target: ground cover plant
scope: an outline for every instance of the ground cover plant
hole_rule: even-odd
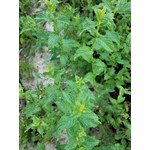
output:
[[[130,50],[131,20],[130,7],[130,1],[128,0],[48,0],[20,0],[20,4],[19,8],[20,14],[20,42],[20,62],[19,69],[20,73],[19,96],[20,102],[25,102],[23,106],[20,106],[20,119],[19,123],[20,129],[20,148],[24,145],[27,150],[27,143],[31,143],[35,145],[37,150],[46,150],[45,142],[55,143],[56,149],[61,150],[131,150],[131,115],[130,107],[131,93]],[[36,52],[43,52],[46,47],[51,55],[45,62],[47,66],[48,71],[41,73],[37,73],[35,68],[28,62],[29,58],[34,58]],[[42,82],[36,86],[36,89],[25,88],[21,81],[25,79],[27,83],[30,78],[53,78],[55,84],[51,85],[43,86]],[[61,134],[65,131],[68,138],[67,142],[63,144],[60,143]],[[53,26],[52,30],[45,28],[47,26]]]

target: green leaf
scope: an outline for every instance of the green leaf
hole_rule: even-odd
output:
[[[53,86],[44,87],[39,83],[34,91],[29,89],[25,92],[20,86],[20,97],[26,99],[28,103],[22,109],[20,117],[21,125],[20,143],[26,145],[28,141],[37,142],[36,149],[41,150],[45,149],[44,144],[49,141],[55,140],[54,133],[56,133],[57,143],[60,142],[59,138],[63,131],[67,131],[68,142],[56,149],[61,150],[126,150],[130,148],[131,129],[129,109],[130,109],[130,101],[127,100],[129,94],[131,96],[130,85],[130,67],[131,69],[130,54],[131,50],[130,15],[131,4],[129,0],[103,0],[99,1],[93,0],[78,0],[64,1],[52,0],[43,0],[44,4],[36,0],[24,0],[20,0],[21,5],[20,28],[20,43],[21,48],[20,52],[21,58],[26,56],[25,63],[19,66],[24,80],[24,76],[31,76],[36,79],[45,79],[54,78],[55,82]],[[45,51],[45,45],[52,54],[43,61],[48,67],[48,72],[42,73],[39,77],[35,74],[31,75],[37,71],[27,67],[28,58],[32,60],[31,54],[35,54],[35,52],[40,52]],[[90,128],[100,128],[100,121],[104,123],[101,131],[104,132],[100,142],[93,137],[90,137]],[[53,25],[54,32],[46,30],[46,24]],[[110,126],[116,129],[116,134],[111,133]],[[111,98],[112,94],[119,95],[117,98]],[[32,7],[37,8],[32,13]],[[97,52],[97,57],[92,54]],[[115,89],[119,88],[119,93]],[[55,106],[51,103],[53,102],[57,105]],[[120,143],[114,143],[119,140]]]
[[[107,68],[107,72],[104,77],[104,80],[107,80],[112,78],[115,74],[115,70],[112,66],[112,68]]]
[[[56,133],[57,137],[59,137],[61,133],[64,129],[68,129],[72,127],[75,123],[74,117],[73,119],[71,116],[62,116],[60,120],[58,121],[57,125],[57,129]]]
[[[98,60],[96,59],[92,65],[94,66],[92,66],[93,72],[94,75],[99,75],[104,72],[106,71],[106,66],[104,62],[99,59]]]
[[[57,25],[56,29],[61,32],[61,31],[65,29],[69,26],[70,23],[70,19],[67,15],[63,15],[63,13],[58,13],[56,17]]]
[[[40,125],[37,129],[38,132],[42,135],[43,135],[44,131],[43,127]]]
[[[60,62],[62,66],[65,66],[68,60],[68,55],[61,55],[60,58]]]
[[[94,113],[90,112],[86,113],[85,113],[80,116],[79,120],[82,124],[83,126],[87,128],[94,127],[95,127],[99,124],[100,124],[98,116]]]
[[[131,129],[131,125],[128,120],[123,120],[123,124],[127,127],[125,128]]]
[[[111,145],[111,150],[124,150],[124,147],[118,143],[116,144],[112,146]]]
[[[38,127],[40,125],[41,121],[39,118],[34,115],[32,118],[33,121],[32,126],[34,127]]]
[[[117,101],[118,104],[124,102],[125,98],[126,97],[118,96]]]
[[[108,36],[103,36],[101,35],[100,37],[95,39],[94,46],[95,49],[98,50],[104,49],[105,50],[109,52],[109,53],[115,51],[116,49],[113,42],[112,42],[111,38],[106,37]]]
[[[35,20],[36,18],[36,22],[40,23],[43,22],[48,21],[48,23],[52,23],[52,14],[48,11],[44,11],[44,12],[37,14]]]
[[[37,147],[37,150],[45,150],[45,144],[43,143],[38,142],[37,145],[36,149]]]
[[[63,113],[67,114],[71,112],[72,112],[72,104],[68,102],[65,100],[60,100],[62,101],[57,101],[56,103],[58,107]]]
[[[83,46],[79,48],[76,52],[74,56],[74,60],[75,60],[79,57],[81,56],[82,58],[88,62],[90,62],[91,61],[93,57],[92,56],[93,53],[90,49],[90,47],[84,46]]]
[[[120,44],[120,36],[118,32],[112,31],[107,31],[105,36],[109,39],[117,43],[118,44]]]
[[[115,134],[115,138],[116,140],[120,140],[120,139],[124,138],[124,134]]]
[[[125,100],[125,96],[124,98],[123,96],[125,92],[125,89],[124,88],[120,86],[119,89],[120,87],[119,95],[117,99],[117,102],[118,104],[123,102]]]
[[[38,106],[34,104],[28,104],[23,110],[24,114],[25,112],[26,117],[29,117],[33,115],[34,114],[35,114],[41,110],[42,109]]]
[[[131,11],[131,3],[130,2],[126,2],[126,0],[119,0],[119,4],[117,8],[116,6],[116,11],[120,13],[130,13]]]
[[[94,30],[95,32],[96,22],[92,21],[90,18],[86,18],[82,23],[82,31],[80,32],[80,36],[84,31],[88,31],[93,35]]]
[[[87,83],[85,82],[90,82],[92,85],[93,87],[95,83],[95,79],[93,74],[91,73],[93,72],[90,72],[86,74],[84,78],[84,82]]]
[[[72,39],[62,39],[62,47],[65,52],[67,52],[71,50],[73,49],[71,48],[79,47],[80,44],[76,41]]]
[[[131,42],[131,33],[129,33],[126,39],[126,44],[127,42],[130,46]]]
[[[114,99],[110,97],[109,98],[110,102],[114,105],[117,105],[118,104],[116,99]]]
[[[76,91],[77,87],[76,83],[70,80],[67,80],[66,83],[68,85],[68,89],[66,90],[72,91]]]
[[[25,99],[29,101],[32,101],[33,99],[32,95],[31,94],[31,90],[30,92],[29,90],[25,92]]]
[[[76,146],[77,148],[77,143],[76,143],[74,138],[69,138],[69,140],[66,146],[65,145],[65,150],[75,150]]]
[[[83,145],[86,150],[92,150],[95,146],[99,144],[99,140],[98,140],[93,137],[87,136],[85,139],[85,143],[84,141]]]
[[[130,141],[131,135],[131,129],[127,129],[125,133],[125,134],[128,140],[129,139]]]
[[[112,10],[112,2],[111,4],[109,0],[103,0],[103,4],[105,7],[105,8],[111,12]]]
[[[123,43],[124,53],[125,51],[128,55],[129,54],[131,50],[131,33],[129,33],[126,39],[126,41],[127,42]]]
[[[24,133],[28,131],[28,130],[33,128],[32,124],[28,124],[30,125],[26,126],[26,131],[25,129]]]
[[[60,36],[57,35],[53,33],[50,33],[48,40],[48,47],[51,48],[59,47]]]
[[[115,26],[116,26],[114,22],[114,14],[111,12],[109,12],[105,14],[103,19],[102,24],[107,28],[109,29],[107,30],[115,30]]]
[[[125,67],[130,68],[131,68],[131,64],[130,64],[129,60],[126,60],[122,59],[118,61],[119,64],[123,64]]]
[[[74,150],[77,146],[76,135],[77,137],[77,128],[79,131],[79,127],[77,125],[75,128],[75,126],[72,128],[67,130],[67,134],[69,139],[68,138],[68,142],[65,148],[65,150],[69,150],[67,149],[71,150]]]
[[[120,143],[115,143],[117,144],[112,144],[108,146],[101,146],[97,149],[93,149],[96,150],[125,150],[125,147],[124,146],[119,144]]]

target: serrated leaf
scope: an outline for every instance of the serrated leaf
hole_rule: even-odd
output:
[[[117,43],[118,44],[120,44],[120,37],[119,33],[112,30],[113,31],[107,31],[105,36],[109,39]]]
[[[80,44],[76,41],[72,39],[62,39],[62,46],[64,51],[67,52],[71,50],[73,49],[71,48],[79,47]]]
[[[65,145],[65,150],[75,150],[75,149],[77,145],[77,143],[73,141],[75,141],[75,140],[71,138],[69,138],[69,140],[66,146]]]
[[[35,114],[41,110],[42,109],[38,106],[34,104],[28,104],[23,110],[24,114],[25,112],[26,117],[29,117],[33,115],[34,114]]]
[[[131,9],[131,3],[129,2],[127,2],[123,0],[119,0],[119,4],[117,8],[116,7],[117,12],[122,13],[130,13]]]
[[[63,13],[58,13],[60,14],[57,14],[56,18],[57,22],[57,27],[55,28],[59,31],[61,31],[65,29],[69,26],[70,22],[70,18],[66,15],[61,14]]]
[[[48,23],[51,23],[52,21],[52,14],[48,11],[44,11],[44,12],[37,14],[35,20],[36,18],[36,22],[40,23],[43,22],[48,21]]]
[[[86,18],[82,23],[82,32],[81,30],[80,35],[85,31],[89,31],[93,36],[93,31],[94,31],[96,26],[96,22],[92,21],[90,18]]]
[[[64,100],[60,100],[62,101],[57,101],[56,103],[58,107],[64,114],[68,114],[69,113],[73,111],[71,111],[72,109],[72,104]]]
[[[113,18],[114,20],[114,16],[112,12],[107,12],[109,13],[106,13],[102,21],[102,24],[110,30],[115,30],[115,24]]]
[[[60,36],[57,35],[53,33],[50,33],[49,37],[48,38],[48,47],[50,48],[54,48],[59,46],[59,44]]]
[[[69,116],[62,116],[60,120],[58,121],[57,126],[57,132],[56,130],[57,137],[59,137],[61,133],[64,129],[68,129],[72,127],[73,126],[75,122],[74,118],[73,118]]]
[[[95,127],[99,124],[100,124],[98,116],[96,114],[89,112],[90,113],[85,113],[80,116],[79,120],[82,124],[83,126],[87,128],[94,127]]]
[[[70,91],[75,91],[77,87],[76,83],[70,80],[67,80],[66,83],[67,84],[69,88],[67,89]]]
[[[104,62],[99,59],[98,60],[94,60],[96,61],[94,62],[92,67],[93,71],[93,74],[96,75],[100,75],[101,73],[106,71],[106,66]]]
[[[99,38],[99,43],[103,49],[104,49],[109,52],[111,52],[115,51],[115,49],[114,45],[110,39],[106,37],[102,36]]]
[[[96,99],[95,98],[94,94],[88,88],[83,88],[83,90],[81,92],[79,96],[80,99],[82,99],[82,102],[84,102],[86,105],[87,107],[91,109],[92,108],[93,104],[95,102]],[[87,102],[88,102],[88,105]],[[81,95],[81,97],[80,96]],[[92,101],[90,102],[90,101]],[[88,101],[89,101],[89,102]],[[92,102],[92,103],[91,103]]]
[[[86,150],[92,150],[95,146],[99,144],[99,140],[98,140],[94,137],[87,136],[85,139],[85,143],[84,141],[83,145],[85,149]]]
[[[112,11],[112,2],[111,4],[109,0],[103,0],[103,4],[107,10]]]
[[[77,132],[76,133],[76,128],[75,126],[73,131],[73,129],[69,129],[67,132],[68,137],[69,139],[67,144],[65,148],[65,150],[69,150],[67,149],[74,150],[76,148],[77,144],[76,138]],[[78,126],[77,127],[78,129]]]
[[[92,56],[93,53],[90,49],[90,47],[84,46],[83,46],[79,48],[76,52],[74,56],[74,60],[75,60],[79,57],[81,57],[88,62],[90,62],[91,61],[93,57]]]
[[[109,52],[109,53],[115,51],[115,47],[114,44],[111,39],[106,36],[102,36],[102,34],[100,37],[95,39],[94,47],[96,50],[100,50],[103,49]]]
[[[63,91],[62,93],[63,95],[64,100],[68,102],[71,102],[72,98],[69,94],[69,93]]]

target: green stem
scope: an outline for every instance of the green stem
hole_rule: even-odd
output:
[[[97,37],[100,35],[99,31],[101,23],[102,22],[98,22],[96,34],[96,38]]]

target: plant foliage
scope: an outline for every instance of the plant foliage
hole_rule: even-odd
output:
[[[130,76],[130,49],[131,27],[130,0],[124,0],[65,0],[34,0],[30,1],[26,0],[20,0],[20,53],[24,58],[33,57],[37,51],[42,51],[44,47],[48,47],[49,52],[52,56],[51,60],[52,64],[47,66],[49,71],[38,75],[54,79],[54,85],[48,86],[37,85],[37,90],[27,89],[25,92],[20,84],[19,89],[20,101],[25,98],[28,104],[22,108],[20,118],[20,145],[27,145],[28,142],[36,144],[38,150],[45,150],[45,143],[55,141],[58,150],[129,150],[131,137],[130,98],[131,93]],[[33,67],[20,61],[20,73],[26,72],[27,79],[32,73]],[[66,131],[68,139],[66,144],[60,144],[60,138],[63,131]],[[91,130],[95,130],[98,128],[100,129],[99,136],[91,134]],[[51,31],[45,29],[45,24],[50,24],[55,28]]]

